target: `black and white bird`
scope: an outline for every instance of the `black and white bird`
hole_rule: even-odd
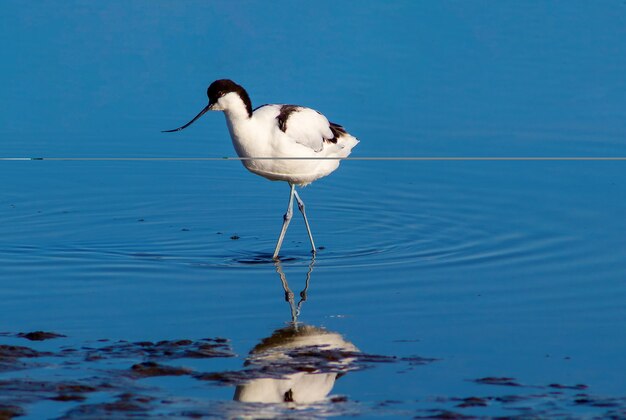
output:
[[[289,205],[283,219],[282,228],[272,258],[277,259],[284,237],[293,213],[292,209],[294,197],[303,216],[313,253],[316,249],[304,205],[295,187],[307,185],[314,181],[331,173],[338,168],[341,158],[347,157],[358,143],[357,139],[351,135],[340,125],[331,122],[318,111],[303,106],[273,104],[263,105],[253,110],[249,96],[243,87],[228,79],[221,79],[213,82],[207,89],[208,105],[188,123],[176,129],[164,132],[173,132],[185,129],[208,111],[223,111],[234,147],[243,164],[249,171],[273,181],[287,181],[290,187]]]

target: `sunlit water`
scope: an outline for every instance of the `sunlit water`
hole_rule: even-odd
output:
[[[452,412],[469,416],[625,414],[626,228],[626,163],[601,161],[344,161],[337,172],[301,191],[320,253],[312,261],[303,222],[296,211],[277,266],[270,258],[287,203],[288,187],[248,174],[238,161],[43,161],[0,162],[0,274],[0,343],[54,352],[52,356],[31,359],[19,370],[0,371],[0,403],[22,406],[28,418],[86,416],[94,405],[119,401],[123,391],[154,399],[113,415],[216,416],[437,416]],[[157,132],[187,120],[205,101],[203,89],[213,78],[230,76],[249,88],[254,102],[296,102],[318,107],[361,139],[353,156],[626,156],[623,73],[626,63],[625,8],[618,2],[592,12],[584,5],[507,10],[496,3],[484,9],[462,3],[370,5],[359,10],[312,8],[305,25],[299,13],[279,8],[276,16],[255,6],[243,11],[216,4],[183,10],[174,3],[163,3],[161,10],[108,6],[91,16],[89,7],[32,10],[17,3],[5,3],[3,16],[15,16],[14,30],[39,29],[15,43],[30,48],[41,37],[58,57],[35,47],[63,88],[21,58],[2,71],[15,81],[1,99],[10,104],[2,116],[3,156],[110,157],[233,156],[222,116],[210,114],[192,131],[167,135]],[[226,339],[234,357],[182,358],[158,363],[189,369],[193,374],[137,378],[128,375],[130,367],[151,358],[139,353],[90,361],[85,352],[119,341],[201,340],[208,337]],[[84,401],[55,401],[5,385],[18,378],[52,382],[105,380],[114,387],[85,394]],[[310,388],[308,404],[235,401],[254,380],[269,380],[282,395],[286,379],[295,395]],[[301,341],[341,352],[315,376],[297,354],[282,363]],[[328,60],[329,69],[320,70],[287,34],[299,27],[308,52],[324,47],[316,56]],[[67,337],[32,343],[14,334],[39,330],[57,332]],[[347,28],[334,36],[312,30],[324,22],[346,22]],[[207,379],[207,371],[251,376],[235,381]],[[282,41],[293,60],[283,61],[272,48]],[[131,23],[141,29],[127,39],[121,28]],[[74,40],[76,33],[103,48],[94,56],[89,42]],[[141,58],[127,57],[112,37]],[[66,81],[65,65],[82,74]],[[288,324],[297,312],[300,328],[294,332]],[[68,45],[44,35],[59,32]],[[492,379],[513,378],[507,386]],[[212,37],[224,34],[225,47]],[[166,24],[172,16],[185,23]],[[64,348],[75,352],[61,357]]]

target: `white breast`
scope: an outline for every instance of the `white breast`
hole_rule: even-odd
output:
[[[252,158],[256,157],[273,158],[260,160],[243,160],[244,166],[251,171],[272,180],[281,180],[301,185],[305,185],[334,171],[340,164],[339,159],[318,160],[279,159],[282,158],[320,158],[327,157],[334,158],[347,157],[354,146],[358,143],[357,139],[346,133],[341,133],[339,137],[335,137],[328,119],[313,109],[289,105],[264,105],[255,110],[251,118],[231,118],[227,112],[226,117],[235,149],[240,157]]]

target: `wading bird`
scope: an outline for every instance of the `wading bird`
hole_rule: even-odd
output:
[[[223,111],[236,153],[242,158],[242,163],[249,171],[273,181],[287,181],[290,187],[289,201],[278,240],[272,258],[276,260],[293,213],[293,202],[294,196],[303,215],[313,254],[316,249],[304,205],[295,187],[307,185],[314,181],[331,173],[338,168],[341,158],[345,158],[358,143],[357,139],[351,135],[340,125],[330,122],[324,115],[313,109],[295,105],[266,104],[253,110],[249,96],[243,87],[228,79],[215,80],[207,89],[208,105],[188,123],[176,129],[163,132],[173,132],[185,129],[208,111]]]

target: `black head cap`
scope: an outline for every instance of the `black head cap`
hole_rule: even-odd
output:
[[[248,94],[243,87],[228,79],[222,79],[214,81],[208,88],[207,95],[209,100],[209,104],[213,104],[217,102],[219,98],[229,93],[233,92],[237,93],[245,104],[249,116],[252,116],[252,105]]]

